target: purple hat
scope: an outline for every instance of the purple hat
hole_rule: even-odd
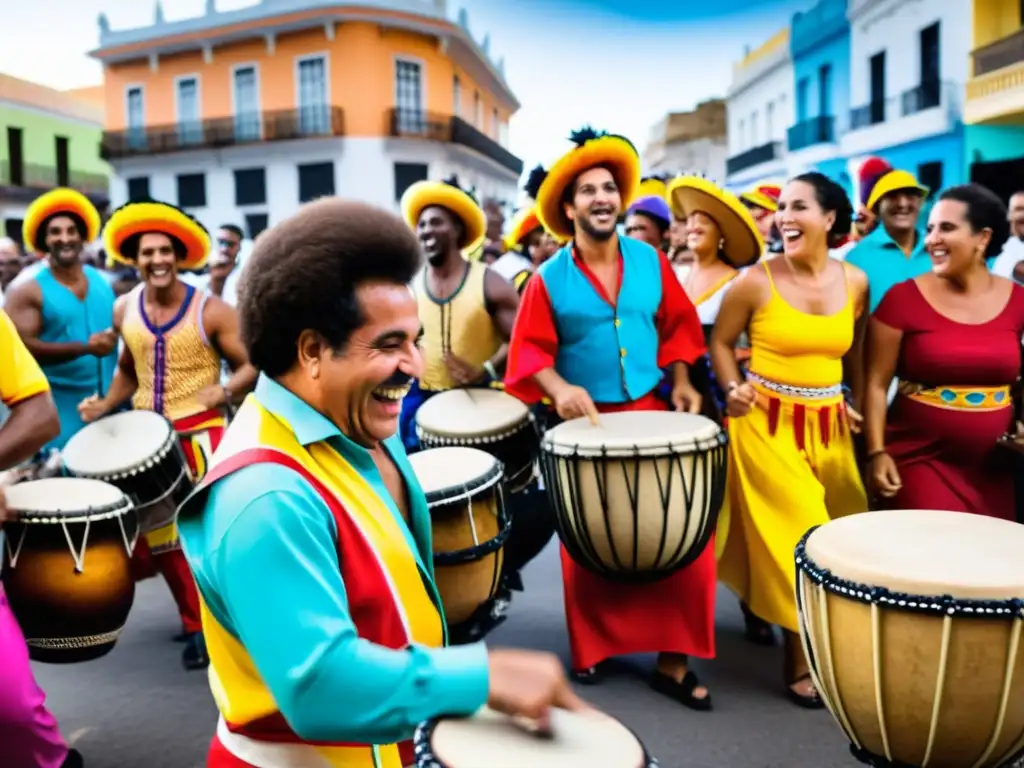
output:
[[[627,216],[637,213],[646,215],[656,220],[663,225],[663,228],[667,228],[671,225],[672,217],[669,207],[665,199],[659,196],[647,196],[639,198],[633,202],[627,211]]]

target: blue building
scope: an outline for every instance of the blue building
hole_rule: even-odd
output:
[[[790,47],[795,85],[795,122],[787,131],[788,169],[790,176],[810,170],[818,170],[834,178],[845,186],[850,187],[849,169],[841,145],[841,139],[846,129],[850,103],[851,34],[847,14],[847,0],[820,0],[811,10],[793,15],[790,36]]]

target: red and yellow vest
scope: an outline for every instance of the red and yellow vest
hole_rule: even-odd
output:
[[[190,511],[199,509],[210,485],[238,470],[256,463],[277,463],[292,468],[311,484],[329,507],[336,524],[340,568],[344,580],[351,617],[361,638],[396,650],[414,644],[440,648],[447,640],[438,594],[429,586],[397,521],[364,477],[325,441],[301,446],[289,425],[250,396],[237,413],[203,481],[187,503]],[[414,762],[410,745],[312,744],[301,741],[288,725],[243,644],[219,623],[201,596],[202,620],[210,661],[209,675],[212,692],[222,717],[217,739],[239,762],[223,762],[225,766],[256,763],[278,766],[322,766],[326,768],[401,768]]]

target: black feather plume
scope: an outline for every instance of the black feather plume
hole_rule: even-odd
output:
[[[587,125],[571,133],[568,139],[578,146],[581,146],[587,142],[608,135],[606,131],[597,131],[589,125]]]
[[[536,200],[540,188],[547,176],[547,172],[541,164],[531,170],[523,189],[524,192],[532,199]]]
[[[450,186],[462,192],[472,199],[474,203],[479,204],[475,189],[476,188],[469,189],[463,188],[460,184],[457,174],[453,174],[441,182],[444,184]]]

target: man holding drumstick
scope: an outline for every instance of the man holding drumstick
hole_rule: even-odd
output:
[[[570,137],[577,146],[551,167],[536,196],[538,215],[547,232],[572,241],[541,266],[526,287],[510,344],[505,390],[530,404],[549,396],[560,419],[588,416],[596,422],[600,411],[665,410],[670,406],[656,395],[663,369],[672,368],[671,408],[698,414],[702,399],[689,380],[689,368],[706,350],[696,309],[685,294],[667,258],[646,243],[617,236],[617,219],[635,194],[641,176],[637,149],[624,137],[599,134],[588,128]],[[696,710],[711,709],[710,695],[687,665],[687,656],[714,657],[715,548],[710,545],[693,564],[665,580],[640,586],[615,583],[595,575],[576,564],[562,547],[564,593],[574,674],[580,682],[597,682],[605,670],[603,662],[617,655],[660,651],[652,688]]]
[[[418,722],[442,715],[469,716],[485,704],[509,715],[545,720],[551,706],[582,709],[555,657],[535,652],[489,650],[481,643],[446,648],[446,627],[433,575],[430,515],[397,433],[402,399],[423,368],[418,344],[422,329],[410,283],[422,264],[418,241],[397,216],[360,203],[329,198],[310,204],[260,237],[242,280],[238,307],[249,358],[262,372],[255,392],[237,412],[202,484],[178,512],[181,538],[201,594],[212,689],[222,716],[208,756],[208,768],[317,765],[398,768],[414,763],[409,741]]]
[[[45,705],[45,696],[33,677],[25,640],[0,583],[0,759],[5,768],[81,768],[83,763],[78,751],[69,750],[61,736],[57,723]],[[46,442],[60,434],[60,422],[44,374],[22,341],[8,316],[0,310],[0,398],[10,411],[10,416],[0,429],[0,470],[6,471],[31,458]],[[3,523],[11,519],[2,488],[0,488],[0,568],[3,562]]]

